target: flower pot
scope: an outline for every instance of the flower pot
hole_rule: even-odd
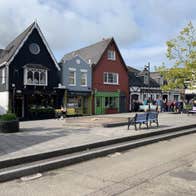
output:
[[[0,132],[7,133],[11,133],[20,131],[19,130],[19,121],[18,119],[16,120],[10,120],[6,121],[4,120],[0,120]]]

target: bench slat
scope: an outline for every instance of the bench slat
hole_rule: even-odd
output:
[[[157,128],[159,126],[158,121],[158,112],[145,112],[147,113],[138,114],[137,112],[133,119],[128,118],[128,130],[130,126],[130,125],[134,125],[135,126],[135,130],[137,130],[137,126],[136,126],[138,123],[140,128],[141,126],[141,124],[146,124],[146,125],[148,129],[148,123],[149,123],[151,127],[151,125],[153,122],[157,124]]]

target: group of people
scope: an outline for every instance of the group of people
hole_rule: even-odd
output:
[[[156,111],[161,112],[172,112],[181,113],[185,111],[187,105],[189,105],[191,107],[196,106],[196,100],[193,99],[189,101],[185,100],[185,101],[180,100],[168,101],[167,99],[163,99],[159,98],[157,100],[151,99],[146,99],[142,102],[144,103],[137,101],[139,100],[133,100],[132,105],[132,111],[134,112],[138,112],[140,107],[140,105],[149,105],[149,109],[151,105],[155,106],[156,104]]]

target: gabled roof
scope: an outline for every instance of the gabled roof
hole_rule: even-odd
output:
[[[72,59],[77,59],[78,58],[83,61],[87,64],[89,64],[89,62],[88,62],[83,58],[79,55],[78,54],[76,55],[71,57],[70,55],[70,58],[65,61],[68,62],[74,60]],[[62,61],[58,64],[60,65],[64,64]]]
[[[60,70],[59,66],[51,50],[48,45],[48,44],[43,35],[37,23],[38,22],[33,22],[25,31],[20,34],[10,43],[7,46],[0,55],[0,65],[5,64],[9,65],[12,61],[16,55],[22,47],[24,43],[28,38],[30,34],[31,34],[34,29],[37,29],[38,32],[48,51],[56,66],[58,70]]]
[[[61,60],[61,64],[62,63],[73,58],[73,57],[77,55],[81,57],[87,62],[92,62],[89,64],[97,64],[100,59],[102,56],[104,52],[113,38],[108,38],[96,43],[80,49],[75,51],[73,51],[65,55],[64,56]]]
[[[144,83],[144,79],[143,75],[140,74],[143,72],[132,67],[127,66],[128,70],[129,82],[129,86],[145,87],[147,87],[149,86]],[[149,87],[154,87],[159,88],[160,86],[155,80],[150,77],[150,83]]]

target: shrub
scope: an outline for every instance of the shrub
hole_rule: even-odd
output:
[[[8,114],[4,114],[0,116],[0,121],[7,121],[16,120],[17,118],[15,114],[13,113],[6,113]]]

